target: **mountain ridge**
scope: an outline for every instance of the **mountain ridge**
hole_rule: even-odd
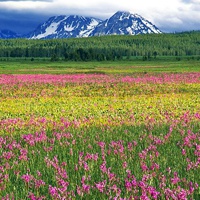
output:
[[[13,31],[7,29],[4,29],[0,30],[0,38],[5,39],[15,38],[19,38],[20,36],[20,35]]]
[[[155,25],[141,16],[137,14],[133,14],[127,11],[118,11],[109,18],[105,20],[98,19],[94,17],[86,17],[78,15],[65,15],[53,16],[43,23],[42,23],[34,30],[27,34],[21,35],[17,35],[19,34],[9,31],[13,34],[1,34],[0,30],[0,38],[6,38],[4,39],[13,38],[17,38],[40,39],[44,39],[67,38],[73,38],[88,37],[106,35],[129,35],[148,34],[155,33],[157,34],[162,33]]]
[[[129,35],[127,34],[133,35],[151,33],[161,33],[161,32],[157,27],[147,20],[145,19],[141,16],[137,14],[131,14],[130,12],[124,11],[119,11],[112,15],[111,17],[104,21],[99,23],[93,32],[90,36],[101,35],[111,35],[115,34],[120,35]]]
[[[64,16],[66,15],[62,15],[58,16],[55,16],[50,18],[45,22],[37,27],[37,29],[31,33],[29,33],[26,37],[30,39],[45,39],[60,38],[64,38],[77,37],[77,35],[80,37],[86,37],[89,33],[89,32],[94,26],[98,24],[100,20],[97,19],[92,17],[85,17],[76,15]]]

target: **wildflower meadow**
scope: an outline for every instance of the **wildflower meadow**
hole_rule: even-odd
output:
[[[200,72],[185,72],[183,73],[137,73],[128,75],[112,74],[82,74],[54,75],[50,74],[20,75],[0,75],[0,196],[1,200],[29,199],[33,200],[52,199],[61,200],[78,199],[143,200],[160,199],[175,200],[200,199]]]

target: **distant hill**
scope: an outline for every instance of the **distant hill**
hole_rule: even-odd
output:
[[[165,33],[161,34],[149,34],[127,35],[109,35],[79,38],[45,39],[38,40],[28,39],[17,39],[7,40],[9,39],[0,40],[0,56],[3,60],[6,57],[36,58],[37,57],[50,58],[54,61],[61,59],[77,61],[86,61],[95,60],[99,61],[110,60],[135,59],[141,59],[147,60],[156,59],[160,56],[173,57],[178,60],[182,57],[189,56],[188,59],[200,59],[200,32],[196,31],[191,32],[168,34]]]
[[[0,39],[6,39],[19,38],[20,36],[16,33],[10,30],[0,30]]]

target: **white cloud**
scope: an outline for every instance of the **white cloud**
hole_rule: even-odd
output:
[[[38,1],[43,2],[41,1],[50,2],[54,1],[52,0],[0,0],[0,2],[19,2],[28,1],[31,2],[29,1],[35,2],[33,1]]]
[[[162,28],[166,26],[169,30],[174,28],[181,29],[188,28],[186,23],[190,22],[191,27],[193,23],[196,29],[198,24],[200,30],[200,16],[199,12],[200,8],[200,0],[162,0],[153,0],[149,1],[145,0],[118,0],[114,1],[102,0],[69,0],[54,0],[50,1],[48,0],[28,1],[0,1],[0,8],[8,10],[14,10],[22,12],[27,10],[35,13],[42,14],[46,13],[48,16],[55,15],[59,15],[64,14],[66,15],[75,14],[87,16],[92,16],[104,19],[109,17],[117,11],[120,10],[125,10],[129,11],[133,13],[137,13]]]

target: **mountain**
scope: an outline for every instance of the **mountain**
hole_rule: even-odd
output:
[[[104,20],[105,21],[91,17],[86,17],[75,15],[66,16],[64,15],[51,17],[47,21],[40,25],[33,31],[28,34],[24,35],[23,38],[34,39],[42,39],[65,38],[70,38],[87,37],[105,35],[134,35],[143,34],[158,33],[162,33],[157,27],[147,20],[141,16],[137,14],[132,14],[129,12],[118,11],[112,16],[108,19]],[[11,31],[5,30],[0,32],[0,38],[5,38],[3,39],[22,37]]]
[[[94,18],[93,18],[74,15],[67,16],[64,15],[60,16],[55,16],[50,18],[44,23],[38,26],[36,30],[28,34],[26,37],[32,39],[43,39],[62,38],[87,37],[91,34],[90,33],[94,28],[101,20]]]
[[[18,34],[10,30],[0,30],[0,39],[7,39],[16,38],[20,37]]]
[[[139,15],[137,14],[131,14],[130,12],[126,12],[118,11],[112,16],[108,19],[99,23],[95,28],[90,34],[89,36],[109,35],[134,35],[152,33],[161,33],[161,31],[154,25],[150,22]]]
[[[46,22],[42,24],[34,31],[27,36],[28,38],[33,39],[68,38],[97,36],[104,35],[136,35],[141,34],[158,33],[162,33],[157,27],[147,20],[137,14],[131,14],[130,12],[126,12],[118,11],[112,16],[108,19],[104,21],[98,19],[74,15],[68,16],[58,16],[52,17]]]

